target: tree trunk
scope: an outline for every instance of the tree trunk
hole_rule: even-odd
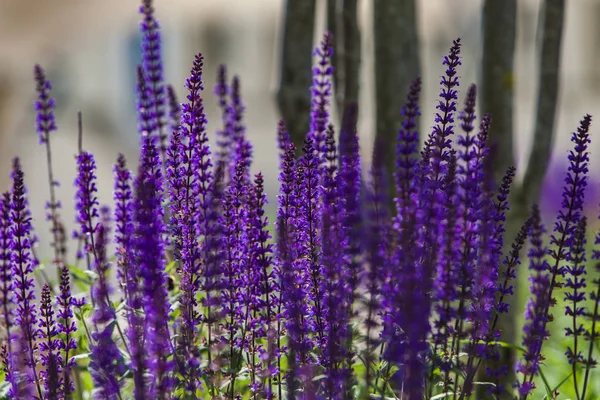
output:
[[[389,187],[392,193],[394,188],[392,176],[395,169],[395,142],[401,123],[400,112],[411,81],[420,74],[419,46],[417,23],[416,1],[412,0],[375,0],[373,14],[374,22],[375,62],[376,116],[376,141],[381,144],[384,150],[383,159],[390,181]]]
[[[301,150],[304,138],[309,128],[311,99],[310,98],[310,91],[312,72],[312,58],[316,0],[287,0],[285,15],[282,50],[280,83],[277,95],[278,107],[294,144]]]

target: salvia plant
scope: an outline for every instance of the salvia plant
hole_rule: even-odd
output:
[[[35,66],[37,129],[40,143],[47,149],[50,198],[46,206],[52,247],[51,264],[58,269],[58,283],[40,272],[23,170],[17,157],[12,164],[12,184],[0,200],[0,271],[3,396],[12,399],[359,399],[530,398],[536,394],[555,399],[569,383],[577,400],[596,398],[595,351],[600,333],[600,279],[586,279],[590,262],[600,270],[600,246],[587,255],[588,222],[582,211],[588,176],[591,116],[585,115],[573,135],[559,214],[551,231],[544,227],[537,205],[513,239],[504,235],[509,194],[516,168],[509,168],[500,183],[489,179],[487,135],[493,117],[485,115],[476,123],[476,85],[468,87],[462,107],[458,102],[461,41],[455,40],[445,58],[435,121],[420,151],[418,126],[421,79],[414,79],[400,116],[403,124],[397,135],[395,171],[385,170],[381,155],[388,143],[375,143],[371,167],[363,172],[356,126],[356,105],[348,105],[339,135],[330,121],[332,37],[327,33],[314,55],[311,122],[302,148],[295,148],[282,122],[277,128],[281,172],[276,216],[267,215],[264,175],[251,173],[253,149],[246,135],[240,79],[228,81],[225,67],[220,68],[215,92],[223,119],[211,149],[204,106],[203,57],[196,54],[185,86],[186,102],[178,104],[174,89],[164,83],[159,28],[150,0],[142,1],[143,62],[136,71],[140,154],[135,168],[120,154],[114,166],[114,203],[99,205],[94,155],[82,149],[76,157],[75,239],[67,239],[52,169],[51,138],[56,128],[51,84],[40,66]],[[529,269],[529,295],[521,344],[499,342],[498,318],[504,313],[520,313],[509,305],[519,269]],[[544,345],[552,330],[564,329],[564,362],[570,373],[562,382],[549,382],[544,375]],[[507,370],[500,362],[500,352],[509,346],[520,353],[513,386],[499,383]],[[553,328],[555,314],[565,314],[566,326]],[[69,246],[76,246],[75,261],[69,262]]]

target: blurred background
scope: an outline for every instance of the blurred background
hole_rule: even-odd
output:
[[[56,177],[63,184],[58,190],[66,222],[71,223],[77,128],[77,110],[83,113],[84,148],[97,155],[100,203],[110,203],[112,190],[112,165],[119,152],[123,152],[134,166],[138,152],[135,105],[135,67],[140,63],[139,2],[134,0],[83,1],[79,0],[0,0],[0,172],[0,187],[7,188],[11,157],[19,155],[23,160],[35,225],[39,232],[45,232],[43,206],[48,196],[44,148],[39,146],[35,130],[33,64],[40,63],[53,83],[58,131],[52,138]],[[255,153],[253,170],[265,173],[269,197],[274,203],[277,187],[276,127],[279,116],[276,102],[285,8],[285,0],[155,0],[155,10],[162,27],[166,81],[177,89],[180,101],[184,100],[184,81],[195,53],[202,52],[205,58],[205,100],[211,133],[219,128],[220,120],[213,92],[217,66],[226,63],[230,73],[241,76],[243,98],[246,105],[246,123]],[[570,134],[584,113],[600,114],[600,0],[572,0],[566,2],[556,122],[556,137],[551,171],[565,159]],[[416,5],[423,91],[421,128],[426,135],[432,126],[436,98],[439,93],[439,77],[443,73],[442,58],[455,38],[463,38],[463,64],[460,68],[461,97],[469,83],[477,81],[482,53],[482,0],[419,0]],[[518,166],[523,166],[531,146],[537,91],[536,31],[540,0],[520,0],[517,7],[514,95],[514,144]],[[358,23],[361,34],[362,60],[360,76],[360,112],[358,129],[366,165],[370,157],[375,128],[372,16],[373,0],[358,1]],[[315,44],[325,29],[326,0],[318,0],[315,28]],[[593,154],[599,154],[600,138],[592,142]],[[46,253],[47,243],[41,240],[41,254]],[[593,122],[592,133],[600,131]],[[394,46],[394,37],[390,37],[390,46]],[[591,167],[600,166],[594,159]]]

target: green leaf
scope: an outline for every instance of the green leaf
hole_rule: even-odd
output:
[[[91,354],[92,353],[83,353],[71,357],[70,359],[74,361],[76,361],[89,358]]]
[[[429,399],[432,400],[437,400],[442,399],[448,397],[450,397],[454,395],[454,392],[445,392],[447,393],[442,393],[434,396]]]

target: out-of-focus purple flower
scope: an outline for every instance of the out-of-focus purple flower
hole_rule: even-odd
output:
[[[54,115],[55,99],[50,94],[52,87],[51,82],[46,79],[45,71],[43,69],[40,65],[35,65],[34,70],[34,75],[36,83],[36,90],[38,94],[38,97],[35,102],[35,108],[37,116],[36,123],[36,129],[39,136],[40,144],[45,144],[49,139],[49,134],[54,131],[56,131],[56,124]]]
[[[163,220],[162,201],[163,197],[162,176],[159,156],[154,137],[147,135],[142,138],[142,150],[139,171],[135,183],[135,191],[134,214],[135,230],[134,234],[136,261],[142,281],[143,307],[146,316],[145,331],[145,348],[138,351],[146,350],[148,355],[147,362],[153,381],[147,393],[152,398],[162,399],[170,394],[172,382],[170,376],[172,365],[169,355],[171,353],[170,336],[168,326],[168,305],[165,269],[165,242],[163,236],[166,232]]]
[[[351,309],[354,298],[353,293],[358,277],[357,267],[353,268],[351,264],[358,266],[358,260],[351,258],[357,256],[360,249],[352,255],[350,251],[349,230],[359,228],[353,224],[357,218],[352,219],[347,217],[347,213],[359,213],[358,200],[358,193],[354,191],[357,178],[354,174],[356,170],[352,162],[355,157],[355,143],[346,144],[350,148],[341,163],[343,169],[336,175],[338,163],[333,125],[327,128],[326,170],[323,179],[323,208],[321,233],[322,253],[322,299],[325,335],[320,363],[324,366],[326,376],[324,384],[328,398],[340,398],[345,393],[348,374],[343,362],[348,356],[347,346],[349,333],[347,325],[351,317]],[[348,141],[352,142],[353,134],[347,132]],[[360,190],[360,181],[358,181],[358,190]]]
[[[18,368],[24,372],[25,384],[22,391],[18,389],[18,397],[23,398],[30,396],[31,384],[35,384],[39,396],[42,397],[41,387],[35,369],[38,361],[36,356],[37,348],[37,341],[40,333],[35,324],[37,320],[37,309],[34,302],[35,298],[34,290],[33,267],[30,237],[32,233],[31,218],[26,195],[27,191],[24,182],[24,176],[19,159],[15,158],[13,162],[12,181],[12,195],[10,209],[11,225],[10,234],[11,238],[10,247],[12,252],[11,261],[13,280],[13,299],[17,306],[15,312],[14,324],[20,328],[19,350],[25,357],[18,357],[23,368]]]
[[[6,331],[6,339],[2,346],[2,355],[3,369],[6,375],[6,381],[11,384],[9,395],[16,398],[19,394],[18,387],[19,385],[18,372],[15,368],[13,342],[15,338],[15,333],[11,331],[14,327],[13,295],[11,249],[11,197],[10,192],[4,192],[0,201],[0,289],[2,305],[2,320],[4,328]]]
[[[375,361],[374,351],[380,340],[373,338],[373,332],[377,330],[381,324],[378,317],[382,310],[382,291],[385,281],[385,266],[389,263],[391,225],[388,205],[389,198],[388,179],[383,162],[383,156],[385,149],[381,140],[376,140],[373,152],[372,165],[369,172],[370,178],[366,186],[365,202],[363,209],[365,216],[365,259],[368,271],[362,276],[367,292],[365,303],[367,314],[364,320],[366,331],[365,338],[366,342],[365,357],[365,384],[370,385],[372,378],[371,366]]]
[[[393,174],[396,187],[396,196],[395,200],[397,212],[397,223],[408,215],[412,203],[416,185],[416,170],[418,162],[418,154],[419,134],[417,130],[417,123],[416,119],[420,114],[418,104],[421,87],[421,78],[416,78],[411,84],[407,98],[407,102],[403,107],[401,114],[403,117],[402,127],[398,132],[396,144],[396,168]]]
[[[247,185],[251,182],[250,168],[252,161],[252,145],[246,136],[246,129],[243,122],[245,107],[242,102],[241,93],[240,80],[238,76],[234,76],[232,81],[230,94],[231,100],[228,106],[228,121],[230,140],[230,146],[233,151],[230,156],[230,179],[233,179],[237,167],[240,162],[244,169],[244,179]]]
[[[59,333],[54,316],[49,285],[45,284],[42,290],[39,324],[41,341],[39,345],[39,349],[41,353],[41,365],[46,368],[39,373],[44,384],[45,394],[45,398],[54,400],[60,398],[60,388],[63,384],[61,375],[62,369],[62,360],[59,349],[61,341],[57,337]]]
[[[4,192],[0,201],[0,293],[2,304],[2,318],[7,335],[7,350],[9,355],[12,351],[11,350],[10,332],[13,325],[12,307],[13,303],[11,260],[11,249],[10,245],[11,241],[11,197],[9,192]]]
[[[108,280],[109,264],[107,258],[106,249],[109,233],[108,227],[105,224],[101,223],[97,226],[94,244],[95,248],[95,261],[94,270],[97,274],[97,278],[92,287],[92,299],[94,300],[95,308],[92,318],[95,325],[104,325],[114,320],[116,316],[115,312],[110,302],[110,297],[111,289]]]
[[[107,400],[115,400],[121,398],[121,391],[119,379],[126,371],[125,365],[120,351],[112,337],[115,324],[109,324],[102,327],[98,327],[98,330],[92,334],[93,343],[89,346],[91,351],[89,368],[95,387],[95,397]]]
[[[228,164],[231,160],[231,146],[232,126],[228,111],[228,97],[230,94],[230,89],[227,83],[227,69],[225,65],[220,65],[218,69],[217,78],[217,82],[214,89],[214,94],[218,99],[218,105],[221,111],[222,127],[216,131],[217,136],[216,145],[217,145],[216,158],[217,163],[222,162]]]
[[[181,114],[181,106],[177,99],[177,95],[174,88],[170,85],[167,85],[167,94],[169,106],[169,116],[170,124],[169,126],[172,132],[176,131],[179,127]]]
[[[139,13],[144,15],[139,27],[142,34],[142,46],[141,44],[143,74],[145,78],[147,87],[152,100],[153,114],[156,121],[156,133],[149,131],[149,134],[156,134],[158,137],[158,144],[162,159],[165,164],[165,154],[168,136],[165,131],[165,88],[163,74],[163,63],[161,53],[161,39],[160,26],[154,15],[154,9],[152,4],[152,0],[142,0]]]
[[[317,152],[317,160],[320,169],[325,161],[326,145],[326,131],[329,117],[328,108],[331,100],[332,92],[332,85],[333,67],[330,62],[333,56],[333,35],[328,31],[324,36],[319,46],[314,50],[314,55],[317,59],[312,72],[311,101],[311,120],[309,136],[312,141],[313,150]]]
[[[340,136],[339,151],[339,171],[335,179],[334,184],[339,187],[339,195],[345,209],[341,216],[340,222],[344,231],[343,235],[347,241],[344,251],[347,256],[344,262],[344,267],[349,271],[345,281],[345,291],[348,297],[348,303],[353,305],[356,299],[355,292],[358,286],[361,265],[362,243],[362,215],[360,198],[362,186],[362,173],[358,135],[356,129],[356,121],[358,117],[358,107],[357,103],[351,103],[346,108]],[[338,160],[328,160],[330,165]],[[352,306],[347,311],[354,313]]]
[[[142,66],[137,66],[137,100],[138,122],[138,132],[142,137],[147,136],[154,136],[159,129],[158,125],[157,116],[154,104],[154,97],[152,96],[152,92],[147,83],[145,72]]]

